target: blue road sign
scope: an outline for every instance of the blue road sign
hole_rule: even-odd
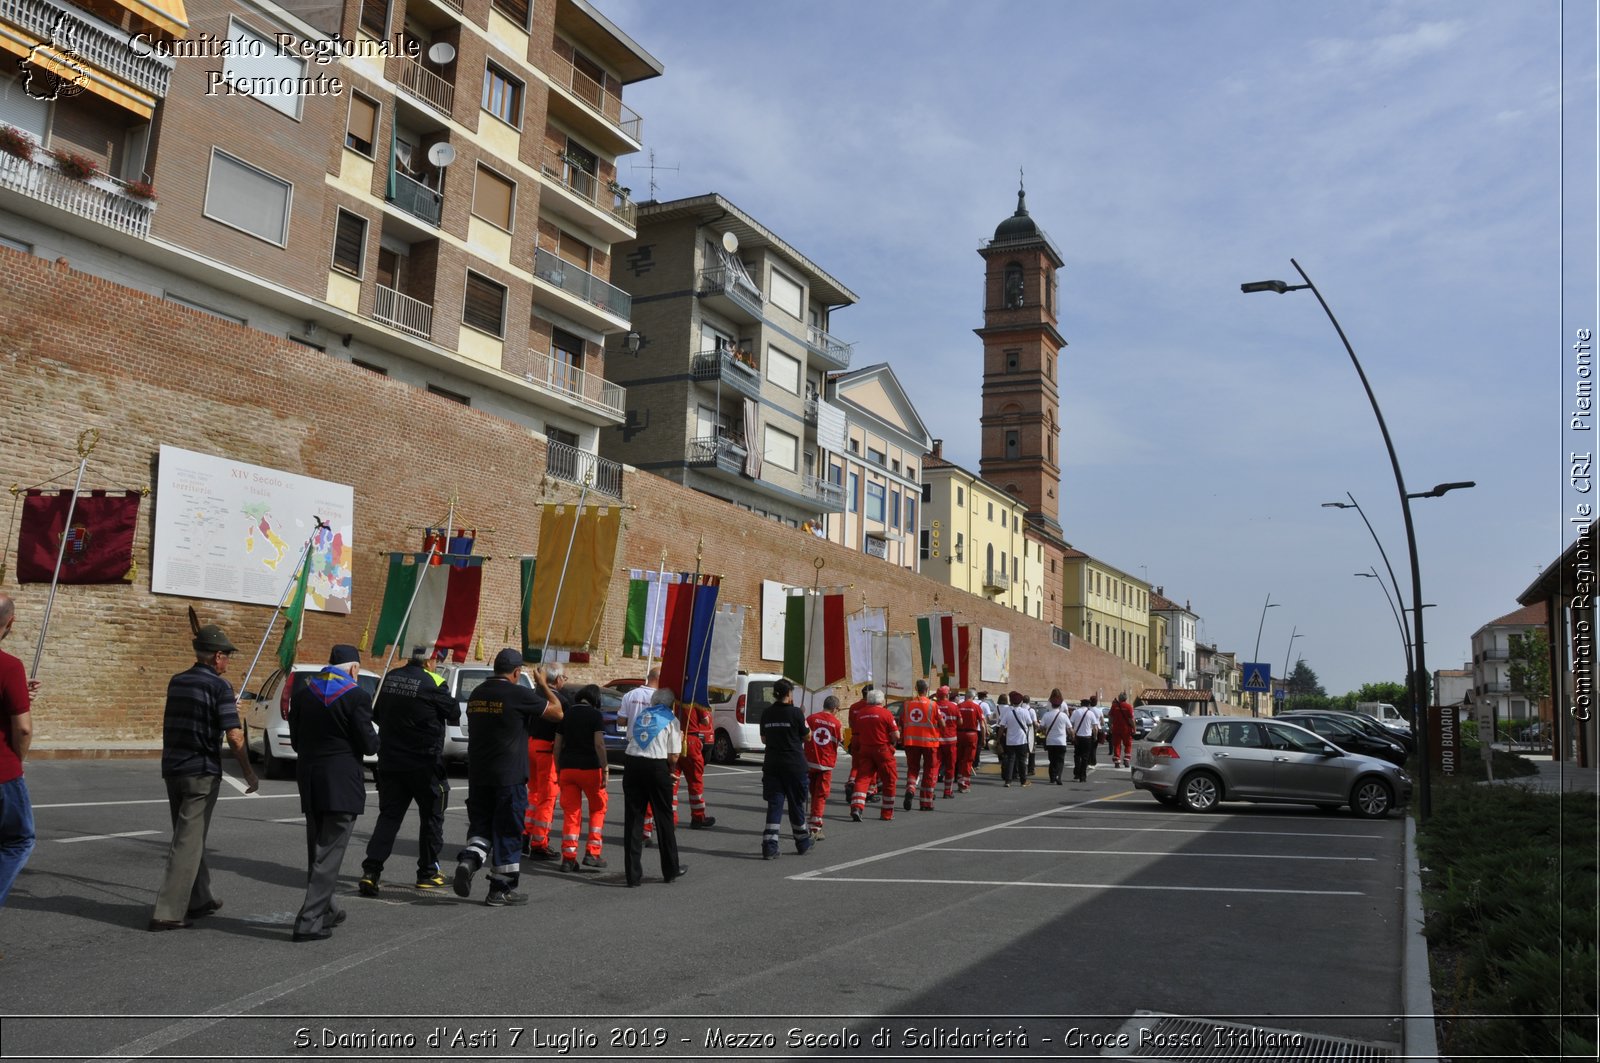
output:
[[[1269,663],[1244,663],[1242,667],[1243,677],[1242,690],[1248,692],[1269,692],[1271,688],[1271,672]]]
[[[1276,701],[1286,701],[1286,689],[1280,686],[1273,691],[1273,695]]]

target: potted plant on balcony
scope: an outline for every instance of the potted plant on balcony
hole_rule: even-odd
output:
[[[66,150],[54,150],[49,152],[60,172],[67,177],[81,181],[88,181],[100,172],[98,163],[91,157]]]
[[[124,189],[128,195],[134,198],[154,204],[159,198],[152,183],[144,180],[137,180],[125,184]]]
[[[631,188],[622,185],[614,179],[608,181],[608,187],[611,193],[616,197],[624,201],[628,200],[631,194]]]
[[[13,126],[0,124],[0,151],[25,161],[32,161],[36,143],[28,134]]]

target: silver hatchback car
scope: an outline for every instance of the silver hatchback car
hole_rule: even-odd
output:
[[[1163,720],[1134,745],[1133,786],[1148,791],[1160,802],[1198,812],[1211,811],[1223,800],[1309,803],[1329,812],[1347,804],[1358,816],[1377,818],[1410,801],[1412,780],[1400,767],[1372,757],[1349,753],[1309,730],[1282,721],[1210,716]]]

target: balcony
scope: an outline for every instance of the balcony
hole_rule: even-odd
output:
[[[722,472],[737,476],[743,476],[747,452],[745,447],[724,436],[697,437],[689,441],[686,453],[686,462],[692,466],[713,466]]]
[[[625,388],[577,368],[562,358],[537,352],[528,352],[534,366],[525,373],[525,379],[569,398],[595,410],[621,419],[625,413]]]
[[[813,325],[807,328],[807,347],[811,353],[834,369],[843,370],[848,368],[851,360],[853,345],[838,340],[820,327]]]
[[[397,56],[390,59],[387,65],[386,76],[410,95],[448,118],[452,114],[454,85],[410,57]]]
[[[987,570],[984,579],[984,588],[1003,593],[1009,590],[1011,583],[1010,575],[1006,570],[998,568]]]
[[[398,172],[393,172],[393,191],[388,200],[402,210],[434,227],[439,225],[442,206],[442,194],[426,185]]]
[[[54,0],[0,0],[0,22],[13,25],[43,42],[68,41],[76,57],[133,87],[159,98],[167,96],[174,58],[141,53],[133,48],[131,35],[78,7]]]
[[[804,422],[808,425],[815,427],[818,422],[820,399],[814,395],[808,395],[805,400],[803,415]]]
[[[764,318],[764,300],[760,291],[741,270],[719,266],[701,271],[699,295],[716,309],[740,319],[758,323]]]
[[[551,96],[551,109],[562,117],[568,117],[573,109],[591,119],[598,119],[602,128],[611,134],[616,154],[640,150],[642,143],[642,120],[640,116],[592,78],[576,69],[571,61],[552,51],[548,73],[559,92]]]
[[[546,147],[540,157],[540,171],[546,182],[576,201],[582,213],[574,215],[562,209],[562,200],[556,197],[541,201],[541,207],[548,206],[558,213],[574,217],[578,222],[592,227],[598,225],[602,233],[615,242],[631,239],[636,233],[637,205],[630,199],[612,190],[611,185],[571,162],[560,151]]]
[[[761,381],[759,371],[741,361],[725,350],[700,352],[691,361],[691,376],[696,381],[718,385],[725,385],[752,399],[760,399]]]
[[[375,293],[372,315],[373,319],[414,336],[424,339],[431,337],[431,305],[381,285],[375,285]]]
[[[815,499],[826,511],[843,512],[845,503],[845,495],[843,486],[826,479],[806,474],[803,479],[803,492]],[[867,541],[869,546],[873,541],[870,537]],[[883,540],[876,540],[881,544]]]
[[[560,442],[547,441],[546,474],[552,478],[575,484],[587,484],[590,490],[616,499],[622,499],[622,466],[614,461]]]
[[[0,151],[0,187],[17,192],[37,201],[122,232],[142,238],[148,236],[154,207],[151,202],[128,195],[122,182],[104,175],[95,177],[89,182],[73,179],[61,173],[47,155],[35,161],[28,161]]]
[[[538,279],[625,323],[631,318],[631,295],[544,249],[537,249],[535,257],[535,275]]]
[[[1483,661],[1508,661],[1510,658],[1510,651],[1506,649],[1490,649],[1482,652],[1479,659]]]

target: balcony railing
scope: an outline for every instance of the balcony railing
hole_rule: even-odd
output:
[[[376,285],[372,315],[374,319],[415,336],[426,339],[431,336],[431,305],[381,285]]]
[[[1051,625],[1051,637],[1053,645],[1065,649],[1071,649],[1072,636],[1070,631],[1055,625]]]
[[[588,483],[591,490],[618,499],[622,498],[622,466],[614,461],[560,442],[547,441],[546,475],[559,480],[577,484]]]
[[[603,185],[599,178],[567,160],[560,151],[546,147],[541,158],[541,174],[585,202],[613,216],[621,223],[630,228],[636,228],[637,206],[632,200],[612,191],[609,185]]]
[[[588,406],[619,416],[625,414],[625,388],[573,366],[564,359],[553,354],[529,352],[533,365],[524,376],[528,380],[567,395]]]
[[[691,439],[686,450],[686,460],[693,465],[714,465],[726,472],[737,475],[743,474],[747,453],[745,447],[724,436],[710,436]]]
[[[698,381],[722,381],[740,392],[752,398],[760,398],[760,376],[759,371],[743,363],[724,349],[697,353],[691,361],[691,376]]]
[[[804,405],[804,420],[806,424],[814,426],[817,425],[819,409],[819,398],[813,395],[806,397]]]
[[[124,189],[122,182],[106,176],[94,177],[92,183],[66,177],[46,158],[28,161],[0,151],[0,186],[76,215],[138,237],[148,237],[153,206],[150,202],[132,197]]]
[[[807,331],[807,345],[809,350],[819,357],[827,361],[839,369],[847,369],[850,363],[853,345],[836,339],[818,326],[810,325]]]
[[[721,266],[702,270],[700,277],[701,294],[715,296],[725,296],[754,317],[760,320],[764,311],[764,299],[759,289],[739,271]]]
[[[544,249],[537,249],[535,257],[535,275],[540,279],[584,301],[625,321],[631,317],[631,295]]]
[[[387,76],[412,96],[448,117],[452,114],[454,86],[448,81],[411,58],[400,56],[391,58],[388,65]]]
[[[394,191],[390,199],[397,207],[435,227],[439,225],[441,215],[442,195],[430,187],[396,171],[393,175]]]
[[[984,586],[999,591],[1005,591],[1009,589],[1011,581],[1008,571],[997,568],[987,570],[984,579]]]
[[[0,0],[0,21],[14,25],[47,43],[53,42],[60,53],[70,51],[89,64],[157,97],[165,97],[176,60],[153,54],[147,45],[136,51],[130,34],[80,8],[55,0]]]
[[[1479,659],[1485,661],[1506,661],[1510,659],[1510,651],[1506,649],[1490,649],[1482,652]]]
[[[843,510],[845,499],[843,486],[813,475],[806,475],[803,479],[803,488],[805,493],[815,498],[826,507],[832,509]],[[869,544],[873,541],[869,539]]]
[[[591,77],[579,71],[569,60],[552,52],[550,72],[552,79],[558,86],[567,90],[590,109],[635,142],[641,142],[642,118],[622,102],[618,96],[608,91]]]

